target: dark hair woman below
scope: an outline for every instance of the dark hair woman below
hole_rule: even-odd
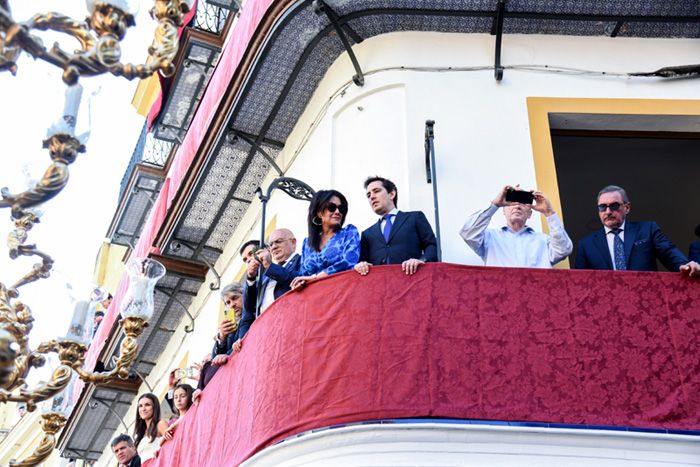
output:
[[[351,269],[359,260],[360,237],[356,227],[350,224],[343,227],[348,210],[347,200],[343,194],[335,190],[319,190],[314,196],[309,207],[308,216],[308,237],[303,241],[301,260],[301,275],[295,278],[291,284],[291,289],[298,289],[304,286],[310,281],[335,273]]]
[[[163,430],[161,430],[162,426],[159,426],[159,432],[165,442],[172,439],[175,428],[182,419],[185,414],[193,404],[193,395],[194,389],[188,384],[183,383],[177,385],[174,390],[173,397],[175,408],[176,408],[178,417]]]
[[[158,438],[160,428],[167,428],[167,422],[160,420],[160,404],[156,396],[151,393],[145,393],[138,400],[137,411],[134,430],[134,440],[140,457],[142,461],[155,457],[160,446],[160,441]]]

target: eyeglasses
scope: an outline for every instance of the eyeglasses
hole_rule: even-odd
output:
[[[281,245],[285,242],[286,242],[292,239],[286,238],[284,239],[280,239],[274,240],[269,242],[269,246],[272,247],[276,246]]]
[[[334,213],[337,209],[338,210],[342,213],[340,214],[344,214],[347,212],[347,208],[343,205],[337,205],[333,203],[328,203],[325,207],[325,209],[329,211],[330,213]]]
[[[628,203],[624,203],[614,202],[615,203],[605,204],[598,204],[597,207],[599,212],[605,212],[608,208],[613,212],[617,211],[622,207],[626,205]]]

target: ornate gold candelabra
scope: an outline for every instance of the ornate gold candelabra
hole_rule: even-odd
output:
[[[130,297],[130,311],[121,311],[124,317],[120,322],[126,335],[120,346],[120,353],[111,371],[94,372],[85,367],[86,343],[71,339],[56,339],[42,343],[34,350],[30,349],[28,339],[34,320],[30,308],[18,299],[21,286],[49,277],[53,262],[52,257],[27,242],[30,230],[41,220],[32,209],[55,197],[66,186],[69,176],[68,168],[86,148],[74,135],[75,115],[65,115],[67,126],[60,127],[42,143],[50,153],[51,163],[38,183],[22,193],[12,194],[5,187],[1,190],[0,208],[9,208],[15,225],[6,240],[11,259],[35,256],[41,260],[9,287],[0,282],[0,402],[14,401],[26,403],[28,412],[35,410],[38,403],[53,397],[67,387],[74,372],[84,381],[96,384],[105,384],[117,378],[127,379],[138,348],[138,338],[146,326],[149,315],[138,311],[150,297],[152,307],[152,289],[140,284],[139,297]],[[156,0],[150,14],[158,23],[146,63],[137,65],[120,63],[120,43],[129,27],[134,25],[134,17],[123,8],[125,0],[89,0],[90,16],[84,21],[77,21],[58,13],[36,14],[27,22],[17,23],[12,19],[8,0],[0,0],[0,71],[16,72],[18,56],[23,52],[61,68],[66,85],[74,85],[80,77],[109,73],[129,79],[147,77],[158,71],[165,75],[172,75],[178,43],[177,28],[183,24],[183,15],[191,8],[184,0]],[[65,416],[55,411],[42,415],[41,425],[45,435],[33,454],[24,460],[10,462],[14,466],[36,465],[48,457],[55,447],[55,436],[66,422]],[[65,33],[76,39],[81,47],[73,53],[67,53],[56,44],[48,50],[39,38],[31,32],[35,30]],[[43,366],[48,353],[57,353],[60,364],[53,372],[50,381],[33,388],[27,388],[26,380],[31,370]],[[154,281],[162,275],[162,265],[154,266],[150,259],[134,263]]]

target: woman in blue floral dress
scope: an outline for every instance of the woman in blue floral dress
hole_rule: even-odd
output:
[[[348,204],[344,195],[336,190],[320,190],[315,195],[311,202],[308,213],[308,237],[303,241],[300,275],[293,280],[291,284],[292,289],[298,289],[304,286],[310,281],[335,273],[351,269],[359,260],[360,238],[357,228],[351,224],[343,227],[348,209]]]

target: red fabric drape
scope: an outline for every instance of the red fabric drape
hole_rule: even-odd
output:
[[[334,275],[277,301],[251,327],[240,353],[218,372],[205,391],[201,403],[187,413],[173,440],[165,444],[152,466],[235,466],[262,448],[287,436],[314,428],[355,421],[407,417],[442,417],[700,430],[700,283],[671,273],[506,269],[429,263],[411,278],[401,273],[399,266],[374,267],[366,278],[350,272]]]

